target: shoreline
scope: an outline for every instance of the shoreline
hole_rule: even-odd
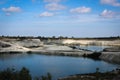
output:
[[[15,54],[20,53],[24,53],[33,54],[34,53],[46,55],[55,55],[68,56],[73,56],[82,57],[84,54],[89,55],[87,54],[91,54],[94,52],[90,51],[92,52],[89,51],[89,52],[84,51],[86,52],[82,51],[70,50],[71,51],[67,50],[41,50],[39,51],[8,51],[0,52],[0,54],[6,54],[4,53],[13,54],[11,53]]]
[[[24,38],[26,39],[16,38],[18,39],[14,38],[3,38],[1,39],[0,40],[0,54],[11,53],[9,54],[18,53],[29,53],[27,54],[36,53],[46,55],[50,55],[67,56],[71,56],[82,57],[86,57],[91,58],[96,60],[99,59],[109,62],[118,63],[120,64],[120,46],[116,48],[116,46],[115,46],[112,48],[107,48],[100,52],[88,51],[90,50],[82,49],[81,49],[76,46],[79,46],[78,42],[80,42],[80,43],[89,45],[90,44],[98,44],[99,40],[96,41],[96,39],[94,40],[89,41],[89,38],[88,41],[84,40],[80,40],[76,42],[76,40],[70,39],[72,40],[66,39],[58,40],[58,39],[56,40],[52,39],[54,40],[43,39],[45,40],[35,39],[31,38],[33,39]],[[108,43],[114,45],[118,43],[120,44],[119,41],[120,41],[119,39],[115,39],[114,42],[112,39],[112,42],[108,40],[107,43],[108,45]],[[107,41],[102,41],[102,43],[105,43]]]
[[[99,72],[99,68],[96,68],[96,72],[92,73],[81,74],[77,74],[68,76],[62,78],[58,78],[58,80],[99,80],[97,79],[102,80],[119,80],[120,78],[120,69],[119,68],[115,70],[104,72],[100,73],[102,72]]]
[[[0,54],[22,54],[20,53],[25,54],[23,53],[32,54],[37,54],[44,55],[48,55],[53,56],[51,55],[56,56],[61,56],[76,57],[80,57],[89,58],[95,60],[102,60],[106,62],[113,63],[111,64],[116,64],[120,65],[120,52],[88,52],[84,53],[84,51],[80,52],[81,51],[63,51],[59,50],[53,51],[54,50],[50,51],[51,50],[48,51],[43,50],[39,51],[28,51],[24,52],[18,51],[2,52],[0,52]]]

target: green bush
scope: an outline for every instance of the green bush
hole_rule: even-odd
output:
[[[0,80],[32,80],[30,73],[29,75],[29,70],[23,67],[20,71],[15,71],[15,69],[12,69],[8,68],[5,70],[0,72]]]
[[[19,71],[16,71],[16,70],[12,68],[13,69],[7,68],[6,70],[2,71],[0,71],[0,80],[32,80],[32,78],[30,74],[28,69],[24,67]],[[35,80],[52,80],[52,77],[50,73],[46,73],[48,74],[46,76],[42,76],[39,78],[37,77],[33,79]]]

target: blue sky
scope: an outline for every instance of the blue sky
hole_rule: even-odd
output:
[[[0,0],[0,35],[4,35],[15,36],[19,35],[24,36],[67,36],[72,37],[70,36],[81,37],[103,37],[108,36],[106,37],[113,36],[120,36],[120,0]]]

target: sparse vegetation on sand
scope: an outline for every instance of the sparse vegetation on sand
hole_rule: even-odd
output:
[[[83,74],[78,74],[70,76],[63,78],[57,79],[60,80],[120,80],[120,69],[112,70],[114,71],[105,72],[103,73],[99,72],[99,68],[96,68],[96,72],[95,73]]]
[[[28,69],[24,67],[19,71],[18,71],[14,69],[7,68],[6,70],[0,71],[0,80],[52,80],[52,77],[54,77],[54,75],[52,75],[49,73],[46,74],[48,75],[44,75],[43,77],[43,75],[40,77],[32,77]],[[79,74],[73,75],[66,77],[62,78],[58,78],[58,80],[120,80],[120,69],[113,70],[108,72],[104,72],[104,73],[99,72],[99,68],[96,68],[96,72],[95,73],[83,74]]]
[[[19,71],[17,71],[13,68],[7,68],[6,70],[0,71],[0,80],[52,80],[52,77],[50,73],[47,73],[47,75],[39,77],[32,77],[28,69],[24,67]]]

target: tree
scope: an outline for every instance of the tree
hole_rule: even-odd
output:
[[[99,73],[99,68],[96,68],[96,73]]]
[[[48,80],[52,80],[52,77],[50,73],[47,73]]]
[[[23,67],[20,72],[19,74],[20,80],[32,80],[31,77],[30,73],[29,75],[29,70],[24,67]]]
[[[51,37],[54,39],[57,37],[53,36]]]
[[[99,68],[96,68],[96,79],[99,80]]]
[[[47,77],[45,76],[41,76],[41,79],[43,80],[47,80]]]

